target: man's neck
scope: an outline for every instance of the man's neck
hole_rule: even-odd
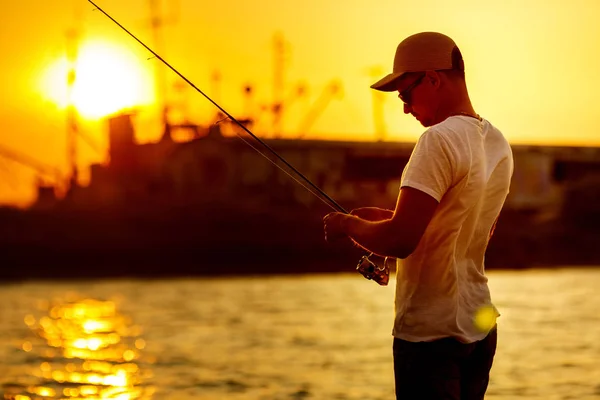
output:
[[[452,116],[458,115],[462,115],[472,117],[480,120],[481,118],[475,111],[469,99],[468,98],[464,100],[453,104],[438,111],[436,118],[436,123],[439,123]]]

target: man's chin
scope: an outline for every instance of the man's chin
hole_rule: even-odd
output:
[[[429,119],[418,116],[413,115],[422,126],[428,128],[426,127],[430,127],[432,125],[430,120]]]

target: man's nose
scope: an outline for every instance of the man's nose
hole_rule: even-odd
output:
[[[409,104],[405,103],[403,105],[403,109],[405,114],[410,114],[412,110],[411,106]]]

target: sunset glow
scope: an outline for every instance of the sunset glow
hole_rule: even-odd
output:
[[[368,86],[392,68],[394,51],[401,38],[420,31],[441,31],[456,40],[465,59],[468,89],[476,111],[501,129],[511,144],[575,146],[600,146],[600,136],[596,131],[600,105],[595,99],[600,88],[600,54],[596,51],[600,28],[597,19],[600,3],[590,0],[538,0],[494,2],[490,0],[459,0],[451,4],[441,0],[404,3],[388,0],[345,2],[339,0],[294,2],[225,0],[220,2],[179,2],[136,0],[129,1],[101,0],[96,3],[234,116],[254,119],[253,131],[263,137],[274,137],[276,117],[273,112],[277,96],[285,102],[280,119],[281,137],[354,141],[416,141],[423,131],[422,126],[410,116],[404,115],[399,100],[393,95],[374,93]],[[84,133],[102,143],[106,135],[105,116],[133,106],[139,112],[136,122],[136,138],[143,143],[161,138],[161,106],[168,105],[170,115],[196,124],[210,123],[218,110],[87,1],[64,0],[48,3],[25,0],[1,3],[0,12],[7,17],[1,27],[0,51],[7,57],[0,78],[6,99],[0,110],[2,125],[0,143],[65,171],[65,131],[68,90],[67,31],[77,29],[77,69],[71,99],[81,118],[80,125],[88,124]],[[9,170],[11,178],[0,182],[0,202],[25,204],[35,196],[30,170],[0,160],[0,172]],[[83,144],[78,155],[81,168],[105,160],[104,148],[90,153]],[[340,82],[344,96],[328,96],[327,86],[332,81]],[[275,44],[276,35],[283,39],[278,48]],[[302,122],[310,120],[309,130]]]
[[[72,102],[81,116],[88,118],[100,118],[124,109],[150,104],[154,99],[152,77],[141,66],[137,59],[114,44],[105,42],[88,42],[83,45],[75,63],[71,64],[66,57],[62,57],[49,66],[42,77],[41,90],[48,99],[56,103],[59,107],[64,108]],[[73,66],[75,71],[75,77],[70,97],[68,81],[69,71]]]

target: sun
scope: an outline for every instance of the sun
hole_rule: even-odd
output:
[[[124,109],[147,105],[153,103],[155,98],[154,87],[151,73],[140,61],[136,56],[115,44],[99,41],[88,41],[79,48],[76,61],[71,65],[65,56],[59,59],[48,67],[41,78],[41,89],[44,96],[63,109],[72,103],[81,116],[90,119],[101,118]],[[72,87],[69,92],[68,80],[70,67],[73,66],[75,73]]]

